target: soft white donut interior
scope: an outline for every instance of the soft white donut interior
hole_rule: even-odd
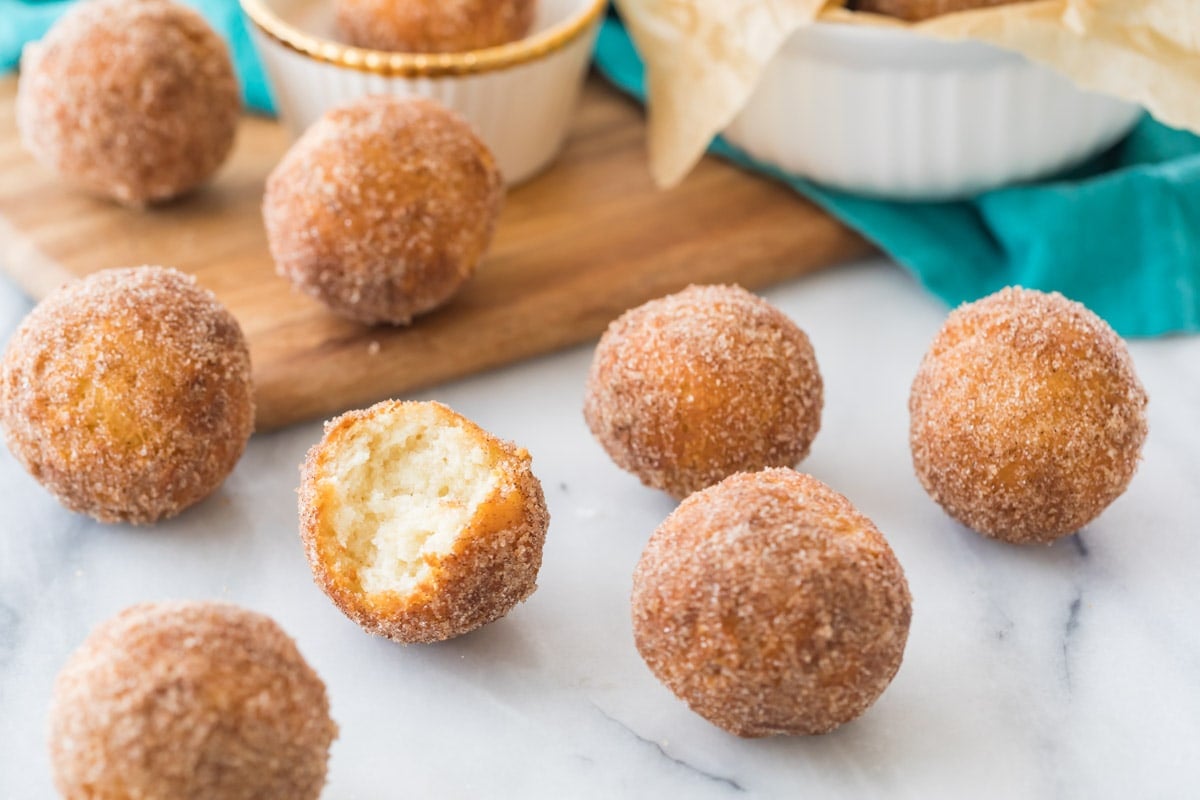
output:
[[[363,590],[369,593],[388,592],[407,594],[429,575],[431,558],[450,552],[482,503],[494,492],[499,480],[488,451],[476,435],[439,417],[430,409],[407,406],[404,411],[380,413],[358,425],[330,463],[328,475],[337,492],[331,518],[332,527],[349,560],[358,564],[358,576]]]

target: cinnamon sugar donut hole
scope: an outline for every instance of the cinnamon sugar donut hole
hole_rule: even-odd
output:
[[[816,479],[789,469],[773,468],[761,472],[737,474],[684,500],[652,535],[633,574],[632,611],[636,647],[653,673],[695,712],[725,730],[743,737],[825,733],[861,715],[885,690],[901,665],[911,618],[911,599],[903,570],[880,531],[844,497]]]
[[[858,10],[887,15],[914,22],[950,13],[1024,2],[1028,0],[858,0],[853,6]]]
[[[252,431],[254,413],[248,348],[238,323],[212,293],[197,286],[194,277],[159,267],[104,270],[68,285],[47,297],[28,315],[9,342],[0,365],[0,422],[11,450],[26,469],[68,508],[106,522],[150,523],[176,514],[212,493],[234,468]]]
[[[952,312],[920,365],[910,396],[912,454],[917,476],[932,498],[957,520],[983,534],[1014,543],[1045,543],[1072,533],[1091,522],[1126,489],[1136,469],[1147,432],[1146,397],[1125,344],[1105,322],[1082,305],[1061,296],[1017,288],[1008,288]]]
[[[195,11],[164,0],[91,0],[74,4],[42,40],[26,47],[21,64],[16,114],[22,140],[38,161],[86,190],[134,207],[174,198],[205,183],[225,161],[232,148],[241,107],[239,91],[228,50],[220,38]]]
[[[813,350],[805,333],[779,310],[738,286],[695,286],[630,310],[611,324],[598,343],[587,384],[584,415],[591,431],[618,466],[638,476],[644,484],[681,498],[737,472],[796,465],[807,455],[820,426],[824,389]]]
[[[408,324],[414,316],[433,310],[450,299],[470,277],[488,249],[504,195],[503,179],[491,153],[461,118],[431,100],[370,96],[328,112],[300,137],[268,179],[263,211],[269,245],[278,273],[341,316],[367,324]]]
[[[342,37],[354,46],[387,51],[418,53],[462,52],[493,47],[523,38],[530,31],[538,0],[335,0],[336,25]]]
[[[57,678],[50,718],[50,750],[55,785],[66,800],[105,798],[171,798],[175,800],[317,800],[324,785],[330,744],[337,734],[323,683],[299,653],[293,641],[268,617],[223,603],[177,602],[137,605],[98,626],[70,658]]]
[[[540,482],[532,473],[529,452],[494,437],[441,403],[387,401],[362,411],[350,412],[328,423],[322,441],[311,449],[303,466],[299,503],[301,535],[315,580],[341,611],[369,632],[403,643],[436,642],[467,633],[502,617],[535,591],[549,519]]]

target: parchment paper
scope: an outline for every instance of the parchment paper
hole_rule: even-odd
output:
[[[840,0],[615,0],[646,66],[651,170],[659,186],[678,184],[699,159],[712,138],[730,123],[751,95],[767,63],[793,31],[818,19],[863,24],[904,26],[899,20],[845,10]],[[1200,0],[1038,0],[941,16],[906,27],[943,40],[978,39],[1017,52],[1057,70],[1082,87],[1139,103],[1165,124],[1200,132]]]

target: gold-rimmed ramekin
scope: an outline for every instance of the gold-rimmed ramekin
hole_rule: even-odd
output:
[[[353,47],[336,41],[332,0],[240,0],[255,44],[271,84],[281,120],[297,136],[329,109],[368,94],[429,97],[467,118],[494,153],[508,184],[522,183],[548,166],[561,149],[586,71],[595,37],[608,0],[540,0],[532,32],[517,42],[471,52],[426,54],[394,53]]]

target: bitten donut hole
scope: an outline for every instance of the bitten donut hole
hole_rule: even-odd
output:
[[[315,580],[340,610],[368,631],[404,643],[444,641],[499,619],[534,592],[549,519],[541,486],[532,472],[529,452],[491,435],[465,417],[436,402],[385,401],[363,410],[351,411],[328,423],[323,439],[309,451],[301,471],[299,506],[301,535]]]
[[[469,432],[455,426],[439,425],[431,414],[382,414],[360,426],[330,464],[336,496],[330,519],[349,566],[356,573],[362,590],[369,593],[394,592],[404,595],[413,591],[429,574],[440,558],[449,555],[484,503],[497,489],[498,479],[487,450],[477,444]]]

